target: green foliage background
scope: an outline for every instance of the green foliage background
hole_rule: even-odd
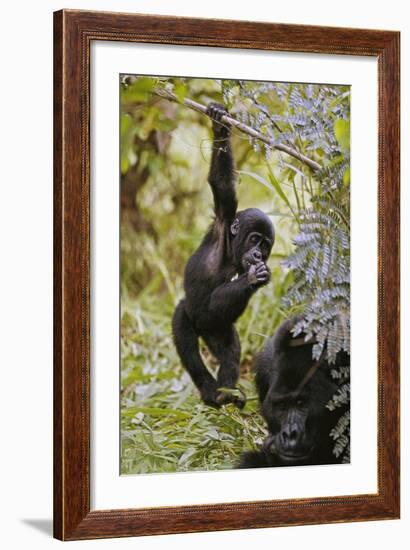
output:
[[[349,221],[349,89],[341,86],[328,87],[198,79],[154,78],[140,77],[131,82],[124,75],[121,86],[121,469],[123,474],[233,468],[242,451],[259,448],[267,432],[259,408],[252,375],[252,358],[284,318],[295,312],[307,311],[322,291],[331,289],[339,301],[330,303],[335,314],[322,323],[314,315],[311,319],[313,333],[336,322],[334,353],[349,345],[339,334],[348,332],[349,292],[340,301],[332,276],[332,260],[324,256],[323,247],[331,247],[340,224],[331,227],[325,218],[323,229],[316,228],[316,251],[308,251],[296,266],[295,255],[304,243],[299,242],[303,220],[316,213],[314,200],[327,199],[327,212],[333,205]],[[242,345],[240,385],[248,397],[247,406],[241,412],[231,405],[215,410],[203,404],[188,375],[181,366],[172,342],[171,319],[175,306],[183,295],[182,280],[185,263],[200,242],[212,216],[212,197],[207,181],[212,137],[210,119],[182,105],[159,98],[153,92],[159,88],[171,89],[181,102],[186,97],[206,105],[210,100],[225,103],[233,116],[282,142],[293,144],[324,167],[318,176],[297,160],[260,145],[236,130],[232,138],[238,176],[239,209],[258,206],[271,216],[276,228],[276,241],[269,263],[272,273],[271,283],[257,292],[237,325]],[[321,281],[304,277],[305,288],[300,283],[300,272],[307,272],[303,260],[328,264]],[[333,435],[335,441],[346,438],[339,450],[340,455],[348,449],[349,422],[346,418]],[[346,393],[348,377],[333,369]],[[202,353],[211,370],[217,366],[204,347]],[[334,251],[340,264],[341,255],[350,253],[338,243]],[[348,392],[344,399],[334,403],[335,408],[349,401]],[[295,280],[299,287],[295,296]]]

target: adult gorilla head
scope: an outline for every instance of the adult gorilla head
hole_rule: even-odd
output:
[[[256,362],[256,381],[262,412],[268,426],[269,434],[261,451],[246,453],[242,457],[240,468],[274,466],[282,466],[337,463],[337,459],[333,453],[333,440],[328,435],[337,422],[337,414],[328,410],[325,405],[336,391],[337,386],[330,377],[329,365],[323,357],[316,361],[312,359],[312,350],[313,342],[305,342],[305,334],[294,338],[291,332],[296,320],[292,319],[284,322],[277,331],[274,337],[268,340],[264,349],[258,356]],[[348,364],[348,354],[340,353],[337,359],[338,363]]]

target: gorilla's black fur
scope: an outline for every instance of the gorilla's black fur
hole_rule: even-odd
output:
[[[233,158],[230,141],[230,128],[220,122],[223,115],[227,114],[223,106],[213,103],[208,106],[208,113],[213,120],[214,139],[210,171],[208,179],[214,196],[215,219],[199,247],[187,263],[184,280],[185,298],[178,304],[173,317],[173,332],[175,344],[181,360],[200,392],[205,403],[215,406],[231,401],[242,407],[244,403],[244,396],[238,396],[238,392],[220,392],[218,388],[234,388],[239,377],[240,343],[234,324],[245,309],[251,296],[259,287],[268,283],[270,275],[266,262],[274,242],[274,228],[268,216],[256,208],[252,208],[237,212],[237,201],[235,188]],[[207,369],[200,356],[198,342],[200,335],[220,364],[216,381]]]
[[[262,412],[268,426],[269,434],[261,450],[243,453],[239,468],[253,468],[273,466],[283,466],[317,464],[328,464],[340,462],[332,452],[334,443],[328,433],[334,427],[342,411],[332,412],[325,406],[338,387],[331,378],[329,364],[322,358],[317,361],[312,359],[312,350],[313,342],[306,343],[303,334],[295,338],[290,333],[297,319],[291,319],[282,323],[274,337],[268,340],[264,349],[256,358],[256,381]],[[349,355],[343,352],[338,353],[336,364],[349,365]]]

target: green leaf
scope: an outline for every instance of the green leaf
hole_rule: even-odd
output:
[[[126,114],[122,114],[120,120],[120,130],[121,140],[123,140],[126,135],[132,124],[131,117]]]
[[[157,80],[152,78],[146,77],[140,77],[123,91],[122,96],[124,102],[144,102],[148,100],[150,94],[154,88],[156,84]]]
[[[247,171],[239,170],[238,169],[238,173],[241,174],[246,175],[254,179],[266,187],[271,191],[272,191],[272,185],[265,179],[261,176],[255,173]]]
[[[130,415],[134,416],[140,412],[150,416],[165,416],[172,415],[175,417],[180,419],[191,418],[191,414],[181,411],[173,409],[168,408],[146,407],[131,407],[123,410],[123,414],[128,416]]]
[[[182,102],[186,96],[188,91],[187,88],[187,86],[182,82],[177,82],[174,87],[174,92],[180,102]]]
[[[190,458],[195,454],[196,450],[195,448],[191,447],[189,447],[180,457],[177,464],[182,465],[188,462],[189,458]]]
[[[272,169],[269,166],[269,178],[272,185],[277,193],[280,197],[291,210],[292,210],[292,208],[289,200],[287,196],[283,190],[280,183],[275,176]]]
[[[242,392],[238,389],[236,388],[220,387],[217,390],[225,395],[229,395],[233,397],[239,397],[243,396]]]
[[[241,174],[246,175],[254,179],[266,187],[271,191],[275,190],[282,200],[284,201],[291,211],[294,217],[297,219],[296,214],[293,209],[288,198],[282,188],[279,182],[274,175],[269,165],[267,165],[269,170],[269,181],[257,174],[253,172],[238,170],[238,173]]]
[[[129,161],[128,156],[127,154],[123,152],[121,155],[121,174],[125,175],[129,168]]]
[[[269,164],[268,163],[269,174],[269,178],[272,184],[272,185],[282,200],[283,200],[290,210],[295,219],[298,221],[298,217],[291,204],[287,196],[283,190],[280,183],[275,176],[274,173]]]
[[[350,141],[350,122],[342,119],[337,119],[334,124],[334,132],[337,140],[343,151],[349,151]]]
[[[344,171],[343,178],[343,182],[345,186],[348,186],[350,183],[350,169],[349,167]]]

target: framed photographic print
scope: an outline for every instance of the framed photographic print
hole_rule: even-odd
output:
[[[54,132],[55,299],[54,348],[54,534],[63,540],[399,518],[399,36],[398,32],[63,10],[54,14]]]

